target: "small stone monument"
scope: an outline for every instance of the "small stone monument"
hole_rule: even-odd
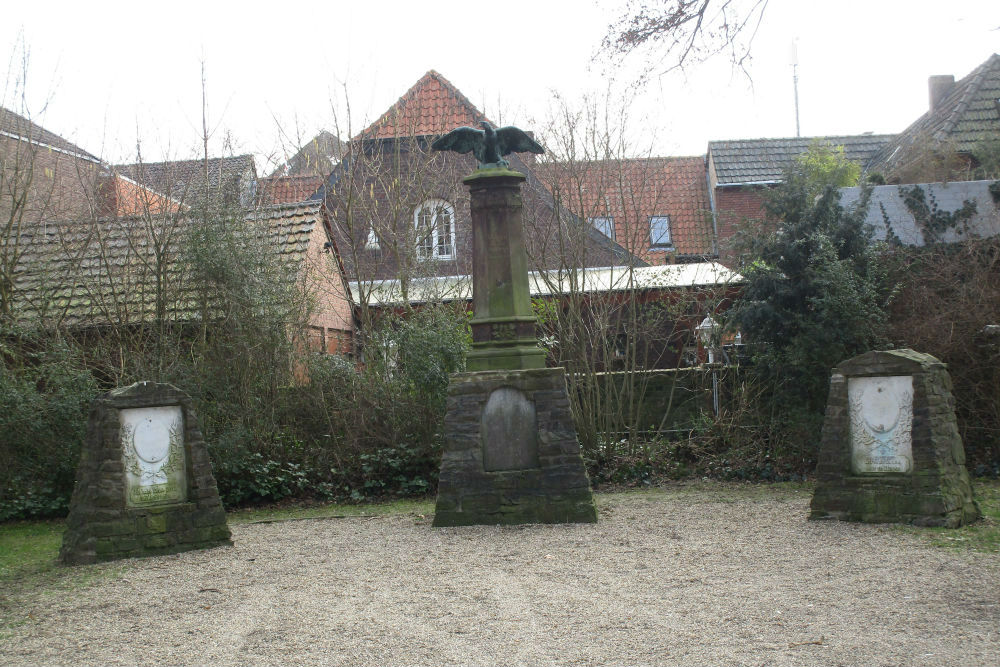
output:
[[[444,429],[444,445],[434,526],[493,524],[595,522],[597,516],[572,417],[563,368],[544,368],[545,352],[537,345],[522,227],[520,187],[526,176],[511,169],[502,156],[514,151],[542,152],[542,148],[519,129],[510,127],[495,130],[485,122],[482,130],[460,127],[434,143],[434,149],[475,153],[480,167],[463,181],[470,189],[473,236],[473,345],[466,364],[469,372],[457,374],[451,379]]]
[[[812,500],[810,518],[873,522],[905,522],[919,525],[957,527],[980,517],[965,464],[964,449],[955,418],[950,376],[944,364],[930,355],[907,349],[870,352],[841,363],[833,372],[817,468],[818,483]]]
[[[59,559],[66,565],[183,551],[232,543],[208,455],[189,397],[169,384],[142,382],[106,394],[92,401],[87,431]]]

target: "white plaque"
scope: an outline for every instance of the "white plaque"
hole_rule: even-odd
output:
[[[126,479],[126,501],[129,506],[142,506],[183,502],[186,498],[186,488],[183,416],[181,406],[162,406],[157,407],[124,409],[120,411],[122,453]]]
[[[848,379],[848,392],[852,457],[852,468],[855,473],[911,473],[913,468],[912,452],[913,376],[887,376],[883,377],[856,377]]]

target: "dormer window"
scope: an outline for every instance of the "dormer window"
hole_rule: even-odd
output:
[[[593,217],[588,219],[588,222],[599,231],[613,241],[615,237],[614,222],[614,217],[607,216],[609,217]]]
[[[454,209],[446,200],[429,200],[418,206],[414,213],[414,220],[416,232],[416,244],[417,257],[421,259],[455,259],[455,249]]]
[[[673,246],[670,231],[670,221],[669,216],[653,216],[649,218],[650,240],[650,244],[651,248],[670,248]]]

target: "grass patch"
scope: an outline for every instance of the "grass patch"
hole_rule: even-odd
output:
[[[942,528],[907,528],[924,536],[934,545],[951,550],[996,553],[1000,552],[1000,480],[973,479],[973,484],[975,496],[984,517],[977,522],[956,529]]]
[[[49,571],[57,567],[57,558],[65,527],[64,521],[46,521],[42,522],[22,522],[0,525],[0,584],[11,580]]]

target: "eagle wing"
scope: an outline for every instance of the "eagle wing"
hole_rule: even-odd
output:
[[[507,126],[496,130],[498,151],[501,156],[507,155],[511,153],[528,152],[539,154],[544,153],[544,148],[522,130],[513,126]]]
[[[485,143],[485,131],[469,127],[460,127],[439,138],[432,143],[432,149],[438,151],[452,151],[460,153],[467,153],[471,151],[478,158],[480,157]]]

